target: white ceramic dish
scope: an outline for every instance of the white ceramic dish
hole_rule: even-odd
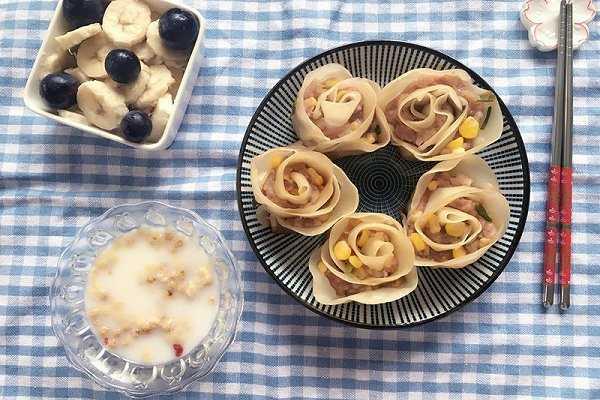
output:
[[[557,48],[560,7],[561,0],[526,0],[523,4],[520,13],[521,22],[528,31],[528,37],[531,45],[541,51],[550,51]],[[596,7],[591,0],[570,0],[573,4],[573,48],[577,49],[588,39],[590,34],[589,25],[593,20],[596,14]]]
[[[59,116],[49,107],[45,104],[39,93],[39,86],[41,78],[42,62],[44,56],[52,53],[58,46],[54,38],[65,33],[69,30],[62,14],[62,0],[59,0],[54,15],[33,66],[26,84],[24,94],[25,105],[34,112],[52,119],[58,122],[81,130],[93,135],[98,136],[140,149],[149,150],[160,150],[169,147],[176,135],[186,110],[201,63],[201,55],[205,26],[205,21],[203,17],[198,11],[179,2],[162,0],[144,0],[151,8],[153,12],[161,14],[171,8],[177,7],[192,13],[197,17],[200,24],[199,34],[191,54],[177,94],[174,100],[174,112],[170,117],[160,140],[155,143],[133,143],[120,136],[93,126],[77,123]]]

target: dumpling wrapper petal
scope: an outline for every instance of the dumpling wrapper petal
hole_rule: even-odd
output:
[[[429,259],[421,258],[417,253],[415,261],[415,265],[420,266],[456,268],[461,268],[474,262],[478,259],[496,242],[504,235],[510,216],[510,210],[508,202],[504,196],[499,192],[494,190],[486,190],[477,188],[462,186],[437,189],[431,196],[423,212],[420,216],[416,216],[409,214],[408,218],[416,223],[419,218],[424,218],[437,210],[441,209],[454,200],[460,198],[468,198],[480,202],[485,208],[496,228],[496,234],[491,239],[489,244],[472,253],[467,254],[462,257],[440,262]]]
[[[333,163],[325,156],[319,153],[289,147],[291,148],[275,148],[251,159],[251,182],[255,198],[258,203],[267,205],[270,212],[280,216],[322,215],[331,211],[337,202],[333,202],[328,208],[324,206],[333,196],[339,198],[340,194],[335,192],[337,186],[333,184],[334,180]],[[314,168],[326,179],[327,183],[316,201],[309,206],[294,208],[280,206],[267,197],[262,191],[263,185],[272,169],[271,163],[272,157],[281,157],[285,159],[277,169],[283,171],[289,164],[304,163]],[[286,193],[283,187],[283,176],[281,176],[278,183],[276,174],[275,190],[278,197],[291,203],[302,205],[301,199],[307,197],[306,193],[296,196]]]
[[[440,223],[441,224],[445,224],[449,222],[465,222],[469,230],[466,232],[452,244],[444,244],[433,241],[423,232],[423,228],[427,225],[427,217],[419,218],[415,223],[415,230],[422,238],[428,246],[437,251],[451,250],[465,245],[474,239],[482,230],[482,225],[476,217],[462,211],[448,207],[444,207],[438,211],[437,211]]]
[[[424,193],[428,190],[427,187],[437,172],[453,172],[457,174],[463,174],[472,179],[472,186],[483,189],[490,189],[499,191],[499,187],[496,176],[492,170],[482,158],[473,154],[465,154],[463,158],[443,161],[438,163],[430,170],[424,173],[419,179],[415,188],[410,205],[409,210],[415,210],[419,204]]]
[[[284,159],[276,170],[274,190],[277,196],[281,199],[297,205],[305,205],[311,197],[312,191],[307,179],[300,178],[301,174],[297,173],[295,181],[301,184],[307,191],[295,195],[290,193],[285,189],[284,180],[284,172],[287,168],[299,164],[305,164],[314,169],[324,178],[326,182],[325,186],[321,191],[317,201],[303,207],[299,214],[311,214],[322,208],[325,203],[330,199],[335,190],[332,167],[331,161],[319,153],[306,151],[295,151],[293,154]],[[270,163],[271,159],[267,155],[266,160],[267,168],[271,168]],[[279,215],[287,215],[287,213],[280,213],[278,208],[272,211]],[[290,215],[297,215],[297,209],[293,209]]]
[[[394,246],[391,242],[387,242],[379,239],[369,239],[364,246],[364,253],[357,253],[357,255],[362,262],[371,268],[377,270],[382,270],[386,262],[393,257],[394,251]]]
[[[291,224],[287,221],[285,217],[280,216],[276,216],[278,222],[282,226],[306,236],[315,236],[324,233],[340,219],[354,212],[358,208],[359,200],[358,190],[339,167],[333,165],[333,171],[340,189],[336,192],[341,194],[338,201],[332,209],[327,220],[314,227],[302,227]],[[318,212],[314,215],[324,215]],[[304,218],[311,217],[304,215]]]
[[[367,131],[373,120],[377,103],[376,85],[367,79],[359,78],[353,78],[349,71],[339,64],[332,63],[316,69],[307,74],[297,95],[292,121],[294,129],[303,144],[308,148],[315,151],[326,153],[333,151],[340,144],[357,141]],[[340,137],[332,138],[326,136],[320,128],[312,121],[305,108],[304,101],[306,92],[315,82],[326,81],[334,78],[339,81],[335,86],[319,96],[317,107],[322,107],[327,125],[334,127],[341,127],[348,120],[358,105],[362,104],[364,117],[358,129],[345,131]],[[350,103],[340,103],[335,99],[330,98],[329,91],[336,94],[341,90],[348,92],[340,100],[351,98]],[[363,147],[359,145],[352,150],[358,151]]]
[[[272,221],[274,217],[277,225],[308,236],[313,236],[324,232],[343,216],[353,213],[358,206],[359,198],[358,191],[342,170],[331,162],[327,157],[320,153],[305,150],[298,147],[275,148],[251,159],[251,183],[256,201],[264,206],[263,214],[270,214],[261,216],[263,221]],[[302,208],[302,200],[307,201],[305,193],[311,190],[307,180],[302,173],[290,173],[291,178],[297,183],[299,188],[304,188],[305,192],[294,195],[287,193],[283,187],[283,170],[298,163],[314,168],[326,181],[324,186],[317,195],[315,201]],[[262,189],[266,180],[273,169],[271,164],[273,157],[280,157],[284,159],[276,169],[274,184],[277,198],[281,198],[279,194],[281,192],[285,200],[299,204],[299,208],[282,207],[273,201],[263,193]],[[308,227],[298,226],[285,219],[294,217],[309,218],[314,218],[327,216],[326,220],[316,225]],[[277,188],[279,174],[280,176],[279,188]]]
[[[352,78],[351,73],[340,64],[332,63],[318,68],[308,73],[305,77],[297,95],[295,106],[295,111],[292,117],[294,129],[300,139],[306,147],[313,147],[328,140],[323,134],[321,130],[314,124],[305,110],[304,103],[305,93],[314,82],[334,79],[341,81]]]
[[[445,121],[437,133],[422,143],[420,146],[416,147],[417,150],[423,152],[422,157],[428,157],[434,154],[442,148],[450,141],[452,133],[457,130],[462,122],[466,117],[467,113],[467,108],[463,107],[460,114],[457,118],[451,113],[446,110],[443,110],[444,101],[451,98],[450,94],[445,95],[436,99],[434,103],[433,108],[437,114],[445,116]]]
[[[438,132],[424,144],[418,147],[397,137],[394,133],[394,128],[391,124],[391,142],[400,147],[403,156],[424,161],[443,161],[462,157],[464,153],[438,154],[451,140],[460,123],[458,119],[456,124],[449,125],[446,129]],[[468,73],[459,69],[439,71],[425,68],[412,70],[401,75],[383,88],[378,98],[378,106],[385,111],[389,103],[396,99],[408,87],[419,81],[433,81],[447,75],[460,79],[466,85],[473,85],[472,80]],[[490,104],[491,109],[489,118],[485,128],[481,129],[478,136],[473,141],[473,147],[465,152],[472,155],[486,146],[498,140],[502,132],[503,124],[503,116],[498,102],[495,98]],[[475,91],[482,94],[488,91],[472,86]],[[423,150],[430,145],[434,146],[428,150]],[[436,85],[435,82],[428,86]]]
[[[323,112],[323,117],[327,125],[337,127],[341,126],[348,122],[359,104],[362,98],[361,94],[358,92],[352,92],[352,93],[345,95],[340,102],[335,102],[326,100],[321,103],[321,105]]]
[[[384,214],[368,213],[357,213],[345,217],[338,221],[331,229],[328,240],[324,246],[328,249],[323,251],[323,260],[328,267],[331,273],[348,282],[357,284],[374,285],[378,285],[396,280],[400,277],[405,275],[413,268],[414,262],[414,250],[409,240],[403,227],[394,219]],[[332,256],[334,247],[345,229],[347,224],[352,219],[364,222],[355,227],[360,229],[364,228],[374,232],[383,231],[389,236],[394,248],[397,264],[397,268],[395,272],[389,276],[380,278],[372,277],[361,279],[350,273],[344,270],[344,263],[336,259]],[[348,236],[348,243],[352,249],[358,249],[356,242],[357,235]],[[373,269],[380,269],[381,265],[375,265]],[[368,257],[361,257],[362,260],[368,260]]]
[[[386,287],[378,288],[343,297],[338,296],[336,292],[325,275],[318,269],[318,263],[320,260],[320,250],[318,247],[311,255],[309,262],[309,267],[312,277],[312,284],[313,294],[318,302],[322,304],[331,305],[343,304],[353,301],[365,304],[380,304],[395,301],[406,296],[416,289],[418,282],[418,277],[416,268],[412,268],[407,274],[402,277],[403,281],[402,286],[397,288],[391,287]]]
[[[383,112],[378,106],[375,111],[375,116],[374,121],[379,127],[379,134],[376,142],[372,144],[363,139],[362,137],[356,140],[342,142],[327,153],[333,159],[375,151],[386,146],[389,142],[391,137],[391,130]]]

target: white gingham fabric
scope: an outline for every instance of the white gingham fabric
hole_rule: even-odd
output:
[[[555,308],[543,311],[540,290],[546,176],[552,118],[555,53],[540,53],[530,47],[517,15],[522,1],[268,1],[186,0],[207,18],[205,56],[183,124],[171,149],[155,153],[138,151],[58,125],[23,108],[22,90],[56,4],[53,0],[0,0],[0,399],[121,398],[119,394],[102,389],[70,367],[50,328],[48,293],[59,254],[80,226],[114,204],[153,199],[192,209],[223,231],[242,267],[246,304],[237,339],[212,374],[172,398],[309,399],[415,399],[480,398],[600,399],[600,44],[597,24],[592,24],[591,42],[575,53],[574,84],[573,307],[563,315]],[[325,49],[350,42],[377,38],[407,41],[429,46],[455,57],[483,76],[499,93],[515,117],[525,140],[532,173],[531,202],[527,225],[518,250],[498,280],[474,302],[442,320],[405,330],[371,331],[344,326],[315,315],[284,294],[258,264],[244,236],[236,209],[234,186],[237,152],[250,117],[267,91],[293,66]]]

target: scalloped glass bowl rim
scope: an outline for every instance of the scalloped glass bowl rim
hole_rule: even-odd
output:
[[[189,209],[170,205],[161,201],[151,200],[142,202],[121,204],[109,208],[99,216],[91,219],[79,229],[71,241],[66,245],[57,262],[57,270],[51,284],[49,294],[51,321],[52,330],[65,352],[66,357],[73,368],[85,374],[96,383],[105,388],[117,391],[133,398],[139,398],[176,392],[181,391],[191,384],[208,375],[213,371],[236,337],[243,311],[244,299],[241,272],[233,253],[226,244],[225,240],[220,231],[205,220],[197,213]],[[187,214],[196,222],[201,225],[213,234],[231,261],[232,270],[235,271],[235,276],[239,289],[239,295],[237,303],[235,304],[236,312],[235,320],[231,329],[231,334],[225,343],[222,350],[215,358],[209,369],[204,373],[191,377],[186,381],[182,381],[177,385],[161,390],[137,390],[133,391],[123,386],[106,382],[105,375],[95,373],[81,363],[79,358],[67,344],[66,339],[61,330],[57,329],[59,322],[55,313],[57,293],[57,283],[60,277],[61,270],[60,265],[68,251],[81,239],[82,234],[103,221],[117,211],[143,207],[152,205],[165,208],[174,211]],[[125,362],[146,367],[161,367],[173,362],[151,365],[145,365],[131,362],[114,353],[108,352],[113,356]]]

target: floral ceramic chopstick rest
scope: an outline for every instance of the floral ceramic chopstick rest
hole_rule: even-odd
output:
[[[528,0],[524,2],[520,15],[521,21],[528,31],[528,35],[531,45],[541,51],[550,51],[557,48],[558,24],[560,0]],[[573,20],[574,24],[573,35],[573,48],[578,48],[589,38],[589,23],[592,22],[596,14],[596,7],[591,0],[572,0],[573,8]]]

